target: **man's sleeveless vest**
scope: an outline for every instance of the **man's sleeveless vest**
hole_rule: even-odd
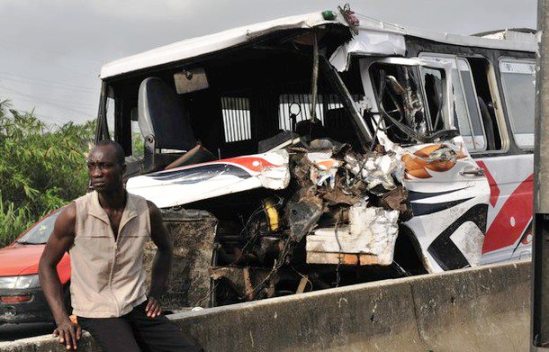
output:
[[[100,204],[98,198],[98,194],[94,191],[75,200],[76,208],[75,239],[74,244],[69,251],[71,262],[71,284],[70,288],[73,313],[79,316],[90,318],[99,318],[118,317],[128,313],[135,307],[146,300],[145,272],[143,266],[143,252],[144,244],[150,239],[150,219],[148,206],[145,199],[128,193],[126,205],[122,215],[116,241],[107,214]]]

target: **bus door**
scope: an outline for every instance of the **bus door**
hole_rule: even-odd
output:
[[[414,59],[392,59],[376,60],[362,59],[361,70],[366,93],[374,97],[371,112],[372,127],[380,144],[399,155],[403,168],[402,182],[408,191],[413,217],[402,226],[400,235],[410,235],[419,248],[425,268],[430,272],[435,272],[479,265],[486,226],[489,196],[489,185],[483,170],[472,158],[464,140],[455,127],[454,116],[454,96],[452,92],[452,71],[449,63]]]
[[[421,54],[423,59],[451,64],[455,100],[456,122],[467,148],[477,163],[484,171],[490,186],[486,234],[483,245],[481,263],[484,264],[531,257],[531,233],[533,205],[532,195],[533,187],[533,161],[535,78],[535,62],[531,60],[519,60],[502,57],[499,62],[499,73],[503,90],[503,101],[496,80],[496,72],[488,60],[481,57],[465,57],[437,54]],[[507,110],[508,124],[505,120],[504,110]]]
[[[535,86],[535,61],[522,59],[501,58],[498,63],[502,89],[503,105],[507,114],[510,130],[507,131],[507,145],[497,146],[508,151],[503,155],[490,153],[490,149],[479,152],[477,163],[484,169],[490,183],[490,204],[488,216],[488,227],[483,249],[482,263],[492,263],[517,259],[531,259],[533,204],[533,165]],[[482,81],[483,77],[474,77],[475,82]],[[492,114],[494,110],[487,110]]]

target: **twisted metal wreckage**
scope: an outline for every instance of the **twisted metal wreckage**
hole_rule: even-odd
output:
[[[356,153],[349,145],[326,139],[315,139],[307,143],[301,138],[294,138],[292,145],[262,154],[240,157],[181,168],[175,171],[165,171],[132,179],[130,185],[131,189],[159,187],[170,188],[169,195],[184,195],[190,204],[197,198],[226,196],[220,202],[229,207],[237,205],[240,197],[256,198],[257,208],[246,218],[238,217],[220,222],[208,212],[169,207],[164,216],[171,230],[183,220],[184,226],[174,232],[187,235],[185,242],[177,241],[175,247],[184,253],[176,253],[180,260],[193,261],[192,252],[201,250],[197,257],[204,256],[199,264],[183,265],[184,274],[175,268],[172,286],[182,287],[185,276],[194,276],[194,283],[188,282],[187,286],[194,286],[188,294],[189,303],[204,304],[206,298],[217,304],[223,304],[278,296],[369,280],[368,276],[376,277],[367,271],[361,272],[357,266],[392,266],[393,274],[408,275],[393,259],[399,221],[407,221],[412,215],[408,200],[408,193],[402,183],[405,173],[400,156],[393,152],[386,152],[379,144],[375,151],[364,154]],[[182,292],[170,292],[179,306],[184,305]],[[173,200],[167,196],[157,200],[162,207]],[[420,156],[413,156],[417,163],[430,162]],[[210,289],[206,273],[212,278],[214,290]],[[264,191],[256,195],[252,190],[272,190],[271,195]],[[215,251],[212,263],[204,260]],[[145,196],[154,199],[154,195],[141,192]],[[250,194],[241,193],[245,188]]]
[[[207,69],[194,68],[181,74],[178,69],[153,77],[113,81],[112,86],[104,91],[131,88],[135,91],[125,99],[137,105],[139,126],[145,139],[145,158],[136,165],[129,165],[128,190],[152,201],[161,208],[174,242],[175,254],[170,287],[164,299],[168,308],[175,309],[185,306],[214,306],[286,295],[391,277],[438,271],[477,264],[486,224],[485,207],[489,193],[488,183],[464,147],[463,140],[452,125],[451,81],[447,66],[431,63],[432,71],[422,71],[425,61],[388,56],[405,55],[405,34],[394,30],[381,31],[360,27],[357,17],[346,7],[338,12],[326,12],[298,20],[294,18],[258,25],[255,32],[248,28],[242,36],[237,30],[225,32],[203,44],[194,39],[188,42],[195,52],[205,54],[223,47],[232,48],[231,56],[205,56],[192,64],[204,65]],[[232,85],[253,91],[276,79],[279,85],[311,84],[300,95],[276,95],[276,112],[288,113],[254,148],[258,153],[224,158],[219,144],[217,159],[198,140],[184,135],[183,139],[190,140],[182,156],[158,153],[161,148],[176,149],[172,144],[159,144],[176,129],[170,123],[163,133],[157,132],[161,119],[153,117],[156,110],[180,113],[172,102],[180,99],[163,81],[174,76],[177,93],[184,94],[205,89],[208,94]],[[116,62],[103,68],[102,77],[107,83],[110,76],[145,68],[154,51],[127,61],[126,66]],[[286,64],[272,65],[273,75],[268,77],[259,63],[267,59],[291,61],[296,68],[289,79],[275,70],[290,70]],[[221,64],[235,59],[234,67],[249,69],[249,74],[236,80]],[[223,102],[222,108],[230,113],[246,110],[247,105],[232,98]],[[192,131],[191,124],[206,132],[211,126],[200,127],[201,118],[176,130]],[[349,123],[329,126],[329,117],[349,117]],[[456,216],[438,216],[437,211],[454,208]],[[145,256],[149,267],[155,250],[151,243]],[[186,104],[200,103],[204,97],[196,94]],[[178,46],[167,47],[165,58],[175,53]],[[359,81],[337,71],[352,70]],[[374,56],[357,61],[354,56],[360,53]],[[98,130],[108,137],[108,130],[100,122]],[[181,44],[182,54],[191,57],[186,46]],[[265,107],[258,105],[253,108],[267,115]],[[239,40],[253,44],[239,48]],[[225,140],[233,132],[225,126]],[[273,58],[276,48],[283,55]],[[261,131],[262,125],[252,125],[253,129]],[[262,35],[269,39],[255,43]],[[349,132],[358,137],[348,140]],[[453,197],[438,199],[447,193]]]
[[[379,143],[372,151],[363,154],[355,152],[350,145],[327,139],[313,139],[309,143],[293,134],[283,134],[293,143],[283,148],[279,147],[266,153],[210,162],[130,179],[129,188],[157,202],[164,208],[164,217],[175,239],[176,257],[171,287],[167,299],[172,308],[190,305],[220,305],[304,292],[377,279],[410,275],[393,257],[400,224],[413,216],[403,179],[410,173],[420,177],[427,170],[443,169],[456,162],[461,155],[449,144],[434,144],[418,153],[386,151]],[[196,207],[217,210],[223,206],[241,209],[242,203],[258,205],[246,219],[236,210],[232,219],[217,219],[209,211],[186,209],[183,204],[171,207],[182,196]],[[155,187],[161,187],[166,194],[158,197]],[[152,260],[155,248],[151,245],[147,259]],[[200,203],[195,202],[204,199],[212,200]]]

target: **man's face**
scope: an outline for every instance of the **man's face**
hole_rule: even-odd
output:
[[[117,160],[115,148],[113,146],[105,145],[103,146],[96,146],[89,155],[87,164],[88,168],[88,173],[91,181],[91,185],[93,189],[101,193],[103,192],[107,193],[121,189],[123,186],[122,176],[124,171],[124,166],[119,164]]]

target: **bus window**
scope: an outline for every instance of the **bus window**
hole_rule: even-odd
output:
[[[378,128],[386,133],[390,140],[397,143],[405,144],[411,144],[419,142],[425,143],[431,130],[428,121],[423,88],[420,82],[421,80],[417,66],[410,66],[386,63],[374,63],[370,68],[370,73],[375,90],[378,107],[384,120],[383,126],[379,124]]]
[[[311,113],[312,103],[312,98],[311,94],[284,93],[279,96],[278,119],[278,126],[280,131],[292,131],[303,137],[315,139],[318,138],[331,138],[337,141],[351,144],[355,148],[359,149],[360,143],[356,130],[352,125],[351,118],[345,109],[340,99],[337,95],[327,91],[325,94],[318,94],[316,98],[316,104],[314,114],[314,120]],[[363,96],[363,94],[353,94],[352,97],[355,102],[359,101]]]
[[[427,113],[431,131],[440,131],[449,128],[444,123],[447,119],[446,109],[443,109],[444,93],[444,87],[443,83],[446,79],[444,75],[444,71],[440,69],[426,67],[422,67],[421,70],[424,93],[427,103]]]
[[[535,86],[535,62],[523,60],[502,59],[499,64],[505,100],[513,134],[516,143],[520,148],[530,149],[534,147]]]
[[[311,120],[312,116],[311,117],[312,96],[309,94],[282,94],[279,98],[279,128],[282,130],[291,131],[295,131],[297,123],[307,120]],[[318,95],[316,101],[315,114],[315,118],[319,120],[320,124],[324,124],[323,97],[322,95]]]
[[[472,70],[469,63],[466,59],[457,57],[453,55],[437,54],[428,53],[419,55],[424,60],[452,66],[451,67],[452,90],[454,107],[454,123],[459,130],[462,137],[467,148],[470,152],[480,152],[489,149],[497,149],[492,137],[493,133],[493,127],[490,136],[487,136],[486,125],[483,120],[482,105],[478,97]]]
[[[467,124],[469,128],[468,133],[461,132],[462,135],[470,151],[482,151],[490,148],[487,145],[487,141],[485,129],[483,124],[475,86],[471,69],[467,60],[462,58],[458,58],[458,71],[462,87],[462,93],[465,99],[465,107],[469,116],[469,120]],[[460,129],[464,124],[460,124]]]
[[[252,138],[250,116],[250,103],[248,98],[244,97],[222,97],[221,102],[224,128],[225,142],[228,143],[250,140]]]

